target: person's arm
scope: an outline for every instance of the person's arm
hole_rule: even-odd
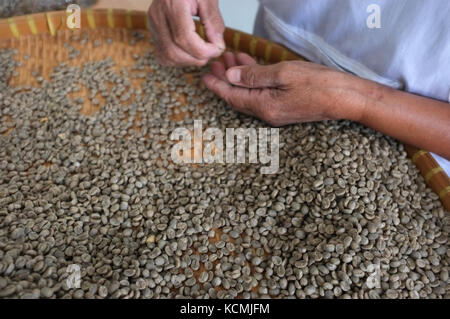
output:
[[[203,80],[208,88],[223,98],[238,111],[255,116],[275,126],[323,120],[347,119],[361,123],[404,142],[431,151],[450,160],[450,104],[395,90],[345,73],[336,71],[313,63],[293,61],[266,66],[258,65],[249,55],[225,53],[224,63],[216,62],[211,63],[212,74],[206,75]]]
[[[355,89],[354,94],[359,96],[354,99],[363,106],[360,117],[356,120],[365,125],[408,144],[433,152],[450,160],[450,104],[432,99],[423,97],[400,91],[368,81],[355,78]]]

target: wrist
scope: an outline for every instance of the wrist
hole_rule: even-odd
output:
[[[374,96],[379,96],[381,93],[381,87],[377,84],[343,72],[336,72],[331,78],[333,82],[338,84],[331,88],[332,94],[332,98],[327,98],[327,110],[330,118],[336,120],[349,120],[361,123],[366,116],[370,103],[374,100]]]

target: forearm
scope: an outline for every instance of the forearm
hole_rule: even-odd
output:
[[[354,77],[351,81],[351,97],[346,118],[357,121],[364,125],[372,128],[384,134],[395,138],[403,142],[438,154],[450,160],[450,104],[432,99],[392,89],[388,87]]]

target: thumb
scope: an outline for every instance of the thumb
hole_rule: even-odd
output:
[[[212,43],[218,47],[222,51],[224,51],[226,47],[225,43],[224,38],[225,27],[223,19],[221,15],[219,7],[218,0],[208,0],[204,1],[198,1],[199,11],[199,15],[204,26],[207,39]]]
[[[253,66],[242,66],[230,68],[226,73],[226,77],[231,84],[238,86],[250,88],[273,88],[278,87],[282,85],[280,77],[281,73],[279,68],[275,65],[264,66],[260,65],[255,65]]]

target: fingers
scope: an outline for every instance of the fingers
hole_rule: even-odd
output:
[[[283,63],[267,66],[257,65],[256,63],[252,65],[233,67],[227,71],[226,76],[229,82],[235,85],[248,88],[277,88],[283,86],[286,81],[286,75],[288,71],[285,68]]]
[[[203,77],[203,82],[209,90],[213,92],[217,95],[224,99],[228,104],[238,111],[245,114],[255,116],[255,115],[252,111],[252,105],[255,101],[256,97],[254,93],[252,94],[250,90],[241,88],[234,87],[225,81],[222,80],[214,75],[208,74]]]
[[[164,17],[158,16],[158,28],[154,27],[153,21],[150,22],[153,30],[152,32],[156,33],[155,39],[157,43],[156,54],[160,63],[165,66],[202,66],[206,64],[208,60],[201,60],[193,57],[174,44],[170,40],[170,32],[167,24]]]
[[[247,54],[243,53],[238,53],[234,54],[234,53],[228,51],[223,54],[223,61],[226,68],[227,69],[232,68],[236,66],[255,65],[257,64],[256,60]]]
[[[226,48],[224,39],[223,35],[225,30],[224,22],[220,12],[218,0],[198,0],[199,9],[199,13],[200,17],[205,29],[206,36],[209,41],[215,45],[223,52]]]
[[[261,90],[250,90],[246,88],[239,88],[232,85],[227,78],[227,69],[238,67],[243,65],[252,66],[257,65],[257,62],[253,58],[246,54],[240,53],[235,54],[231,52],[225,52],[222,57],[222,61],[213,61],[210,66],[212,75],[206,75],[203,80],[207,88],[224,99],[238,111],[248,114],[253,114],[250,110],[249,105],[253,104],[255,97],[259,97],[261,94]]]
[[[176,1],[171,2],[169,9],[174,14],[168,19],[171,32],[172,38],[176,45],[199,60],[208,60],[211,58],[221,56],[223,48],[219,48],[214,44],[205,42],[197,33],[195,29],[195,25],[190,11],[186,5],[183,5],[183,1],[176,0]]]
[[[257,65],[257,61],[249,55],[245,53],[237,53],[236,56],[236,60],[239,66],[240,65]]]
[[[225,65],[221,62],[217,61],[213,61],[210,66],[212,74],[223,81],[227,82],[226,75],[226,70]]]
[[[202,66],[206,64],[208,60],[221,54],[223,49],[216,44],[206,42],[196,33],[195,24],[192,18],[192,14],[198,14],[200,10],[198,0],[154,0],[152,5],[149,10],[149,15],[150,29],[157,43],[157,54],[160,61],[163,65],[178,66]],[[200,2],[210,2],[213,4],[218,0],[208,1],[201,0]],[[220,16],[217,3],[217,14]]]
[[[222,57],[221,61],[215,61],[210,64],[211,73],[223,81],[229,82],[226,77],[226,73],[227,69],[237,66],[244,65],[253,65],[258,64],[253,58],[248,55],[244,53],[239,53],[235,54],[231,52],[225,52]]]
[[[211,63],[211,70],[212,74],[205,75],[202,80],[208,89],[225,100],[231,107],[237,111],[263,120],[272,125],[277,126],[279,123],[278,106],[279,94],[282,94],[283,90],[267,88],[249,88],[240,86],[236,86],[229,81],[227,76],[228,74],[227,68],[230,67],[233,69],[239,68],[243,65],[250,68],[257,68],[258,66],[256,61],[246,54],[234,54],[227,51],[223,57],[223,62],[216,61]],[[275,71],[270,70],[263,70],[262,74],[269,74]],[[285,67],[277,67],[278,73]]]
[[[236,57],[234,53],[230,52],[225,52],[223,56],[224,63],[227,70],[228,69],[237,66],[238,66],[236,59]]]
[[[271,108],[267,106],[273,105],[269,90],[265,90],[249,89],[237,87],[230,84],[226,81],[224,81],[214,75],[208,74],[203,77],[203,82],[209,90],[222,98],[235,110],[241,113],[259,118],[266,121],[270,120],[269,114],[270,116]]]
[[[203,81],[207,88],[222,98],[235,110],[241,113],[258,118],[273,126],[280,126],[284,124],[293,123],[291,118],[285,119],[285,117],[280,109],[280,103],[273,99],[273,93],[270,91],[277,91],[274,89],[250,89],[233,86],[226,81],[223,81],[214,75],[208,74],[203,77]]]

